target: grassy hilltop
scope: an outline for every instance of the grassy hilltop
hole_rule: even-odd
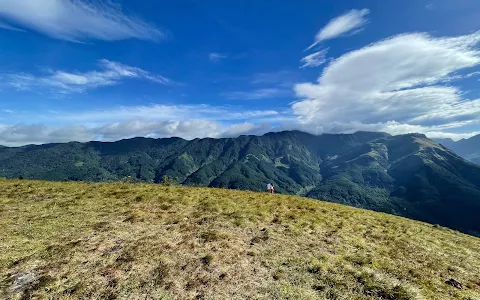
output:
[[[0,297],[18,299],[40,298],[65,299],[344,299],[480,299],[480,239],[441,227],[380,213],[292,196],[285,196],[217,189],[118,183],[105,184],[67,183],[14,180],[0,180]]]

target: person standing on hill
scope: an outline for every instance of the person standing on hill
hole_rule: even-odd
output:
[[[271,185],[271,194],[274,194],[274,187],[275,186]]]
[[[268,183],[267,186],[267,192],[270,193],[271,193],[271,191],[273,187],[274,186],[270,183]]]

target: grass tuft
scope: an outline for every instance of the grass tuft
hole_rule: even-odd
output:
[[[205,265],[209,265],[213,262],[214,258],[213,255],[209,254],[205,255],[205,256],[201,258],[201,262]]]

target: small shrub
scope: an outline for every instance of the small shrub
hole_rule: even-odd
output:
[[[137,217],[136,215],[132,214],[128,215],[123,221],[124,222],[134,223],[136,221]]]
[[[81,283],[77,283],[73,285],[66,288],[62,291],[62,294],[66,296],[70,296],[73,295],[79,291],[82,290],[83,287]]]
[[[371,295],[382,299],[401,300],[411,300],[416,298],[411,294],[404,286],[398,285],[391,287],[383,285],[372,285],[366,287],[367,295]]]
[[[277,224],[281,224],[281,219],[277,216],[276,216],[272,219],[272,223]]]
[[[201,258],[201,262],[205,265],[210,265],[213,261],[214,257],[212,256],[214,255],[208,254],[207,255]]]
[[[245,225],[246,221],[247,220],[243,217],[239,217],[241,218],[236,218],[233,223],[235,226],[239,227],[243,225]]]
[[[169,274],[169,270],[168,266],[165,262],[161,261],[160,261],[154,269],[152,270],[151,275],[152,281],[154,285],[163,285],[165,284],[165,280],[168,276]]]
[[[228,235],[224,234],[214,231],[206,231],[199,233],[198,237],[205,243],[208,242],[212,242],[228,238]]]
[[[364,272],[357,277],[358,282],[362,284],[364,288],[364,292],[367,296],[372,297],[383,299],[396,300],[410,300],[415,299],[415,295],[412,294],[405,286],[401,285],[397,285],[393,286],[381,281],[376,280],[375,276],[371,273]]]
[[[321,273],[322,269],[322,265],[321,264],[318,260],[315,259],[308,262],[307,269],[309,273],[316,274]]]
[[[321,284],[316,284],[312,286],[312,289],[316,291],[321,292],[325,290],[326,288],[326,286]]]
[[[161,184],[165,186],[173,186],[178,184],[178,180],[179,179],[170,177],[167,175],[163,175],[162,177]]]
[[[279,280],[283,278],[284,276],[284,271],[280,269],[275,270],[272,276],[274,280]]]
[[[217,241],[219,238],[219,236],[217,232],[213,231],[205,231],[207,232],[202,232],[199,234],[199,238],[204,242],[210,242]]]
[[[135,180],[132,176],[128,176],[123,178],[122,177],[121,182],[126,183],[134,183],[135,181]]]
[[[172,206],[173,205],[167,204],[162,204],[158,207],[162,210],[169,210]]]
[[[349,256],[346,257],[346,260],[351,262],[352,264],[360,266],[371,265],[373,264],[373,260],[372,256],[368,254],[359,253]]]
[[[134,261],[134,259],[131,255],[131,254],[127,252],[123,252],[120,256],[117,257],[116,262],[118,264],[124,264],[129,263]]]
[[[268,230],[264,229],[261,234],[260,234],[256,236],[251,239],[251,243],[252,245],[256,243],[264,242],[268,240],[269,240],[269,235]]]
[[[95,224],[91,227],[96,231],[102,231],[110,224],[107,222],[99,222]]]

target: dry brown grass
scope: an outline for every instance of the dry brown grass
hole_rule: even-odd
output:
[[[63,183],[11,180],[0,180],[0,296],[17,299],[39,298],[54,299],[406,299],[480,299],[480,239],[443,228],[388,215],[304,198],[227,190],[119,183],[114,184]],[[462,284],[462,290],[444,282],[452,278]]]

